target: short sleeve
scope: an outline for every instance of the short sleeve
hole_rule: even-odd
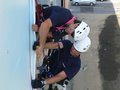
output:
[[[71,80],[79,71],[81,66],[81,62],[79,58],[78,60],[72,60],[72,63],[70,60],[71,64],[70,62],[69,65],[67,65],[64,71],[66,73],[68,80]]]

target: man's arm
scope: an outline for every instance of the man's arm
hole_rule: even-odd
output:
[[[52,49],[63,48],[64,47],[62,42],[49,42],[45,44],[44,48]]]
[[[61,72],[54,76],[45,80],[46,84],[49,85],[47,84],[52,84],[60,81],[65,79],[67,76],[65,72],[63,71],[61,71]]]
[[[61,72],[54,76],[43,81],[44,80],[37,80],[39,79],[32,80],[31,85],[32,83],[32,86],[34,89],[39,88],[45,87],[43,86],[46,85],[53,84],[65,79],[66,77],[67,79],[67,76],[65,72],[63,71],[61,71]]]
[[[40,46],[44,47],[48,33],[51,27],[52,27],[52,23],[50,19],[48,19],[44,21],[41,25],[39,29],[39,33],[40,41]]]
[[[52,23],[50,19],[48,19],[44,21],[41,25],[39,29],[39,40],[40,38],[39,45],[40,45],[39,48],[37,48],[36,52],[38,57],[40,57],[43,53],[44,46],[46,41],[47,36],[51,26],[52,26]]]
[[[32,31],[37,32],[39,31],[39,28],[37,24],[32,24]],[[52,32],[49,32],[47,36],[47,38],[53,38]]]

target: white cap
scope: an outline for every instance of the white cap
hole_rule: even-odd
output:
[[[77,27],[74,32],[74,39],[75,41],[85,39],[83,38],[87,37],[90,31],[90,28],[87,23],[86,23],[82,21]]]
[[[89,37],[84,38],[83,40],[75,41],[73,45],[75,49],[79,52],[86,52],[89,48],[91,44],[91,41]]]

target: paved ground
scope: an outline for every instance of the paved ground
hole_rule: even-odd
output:
[[[100,60],[99,64],[100,72],[102,76],[103,80],[103,90],[120,90],[120,70],[119,72],[120,68],[120,42],[119,43],[120,37],[120,28],[118,24],[117,17],[114,15],[110,15],[112,16],[107,17],[105,21],[104,28],[103,28],[101,33],[99,37],[100,44],[99,55]],[[120,21],[120,16],[119,19]]]
[[[87,69],[84,71],[80,71],[76,76],[72,82],[71,87],[72,88],[67,90],[120,90],[120,41],[119,43],[120,37],[120,14],[111,14],[113,13],[105,14],[85,14],[73,13],[76,15],[81,19],[83,19],[86,21],[87,21],[91,28],[92,29],[89,36],[90,37],[92,41],[92,45],[90,49],[87,53],[81,55],[83,65],[87,65]],[[115,4],[117,1],[118,0],[115,0]],[[118,11],[117,13],[119,13]],[[112,1],[113,3],[113,0]]]
[[[73,82],[74,82],[73,87],[73,89],[71,90],[102,90],[102,84],[101,75],[99,71],[99,67],[98,69],[100,59],[99,58],[99,53],[98,51],[100,46],[99,43],[99,36],[102,30],[104,24],[104,20],[109,16],[109,14],[105,15],[107,14],[81,14],[80,13],[80,17],[78,13],[77,16],[78,16],[81,18],[82,18],[84,17],[84,21],[88,22],[89,26],[90,24],[91,30],[89,37],[91,38],[92,42],[91,48],[90,48],[88,52],[84,53],[81,55],[82,63],[83,66],[87,64],[87,69],[84,71],[80,71],[75,78]]]

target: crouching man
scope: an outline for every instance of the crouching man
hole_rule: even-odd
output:
[[[46,78],[44,81],[39,79],[32,80],[32,87],[35,88],[41,88],[45,85],[53,84],[55,83],[59,83],[61,81],[67,80],[66,79],[70,81],[78,72],[79,71],[81,66],[80,53],[85,52],[88,50],[91,44],[91,39],[90,41],[89,37],[88,37],[84,38],[85,39],[79,41],[75,41],[74,44],[72,43],[68,40],[64,40],[60,42],[50,42],[45,44],[45,48],[54,49],[59,49],[52,53],[52,55],[50,57],[50,63],[49,61],[50,67],[50,72],[52,73],[52,77]]]

